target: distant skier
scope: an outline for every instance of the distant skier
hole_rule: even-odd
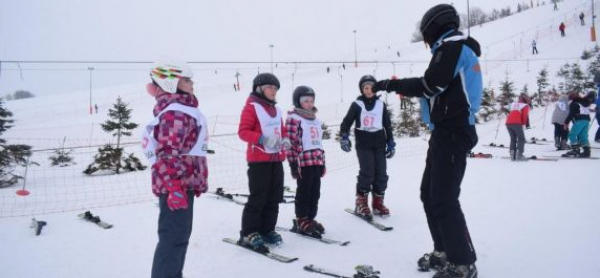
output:
[[[313,89],[307,86],[299,86],[294,90],[292,98],[294,109],[288,112],[285,126],[291,143],[291,147],[287,152],[287,156],[292,176],[296,181],[297,185],[295,201],[295,210],[296,218],[294,221],[294,228],[299,232],[319,239],[325,231],[323,225],[315,220],[317,213],[320,195],[321,179],[325,174],[326,170],[325,165],[325,153],[323,149],[322,140],[323,132],[320,121],[316,118],[317,109],[314,104],[315,102],[315,93]]]
[[[557,4],[558,0],[553,0],[554,7],[553,8],[554,11],[558,11],[558,7]]]
[[[154,153],[155,161],[151,166],[152,186],[152,191],[159,199],[160,214],[158,220],[158,231],[159,241],[156,247],[153,261],[151,278],[158,278],[182,277],[186,254],[193,225],[193,212],[194,196],[198,197],[207,190],[208,170],[205,148],[208,139],[206,119],[198,110],[198,101],[194,93],[192,77],[193,73],[189,64],[165,63],[153,65],[150,75],[153,83],[147,85],[148,93],[156,99],[156,103],[153,113],[156,118],[147,126],[150,131],[144,141],[145,151],[150,151]],[[148,141],[149,137],[153,137],[155,144]]]
[[[372,75],[364,75],[359,81],[360,96],[350,105],[349,109],[340,126],[341,139],[340,143],[343,151],[350,152],[352,145],[349,137],[351,128],[354,124],[355,141],[360,170],[357,179],[356,191],[355,212],[366,218],[372,218],[373,214],[384,216],[389,216],[389,210],[384,204],[384,196],[388,185],[387,164],[386,159],[392,158],[395,153],[395,144],[391,122],[386,106],[371,89],[376,80]],[[372,203],[373,213],[368,207],[368,198],[372,191]]]
[[[569,133],[569,129],[564,127],[564,123],[569,114],[569,108],[568,97],[565,95],[561,95],[556,103],[552,116],[552,122],[555,127],[554,134],[554,138],[555,146],[557,150],[564,150],[568,148],[567,139]]]
[[[561,33],[561,37],[565,37],[566,36],[565,32],[566,26],[564,23],[565,22],[561,22],[560,26],[559,24],[559,29]]]
[[[511,103],[505,107],[509,112],[506,121],[506,126],[510,136],[510,156],[513,161],[523,160],[526,158],[523,156],[526,139],[523,128],[528,121],[529,109],[528,101],[526,95],[522,94],[516,102]]]
[[[590,91],[585,97],[581,97],[578,93],[575,92],[570,95],[571,101],[569,108],[569,114],[564,123],[564,128],[567,129],[570,122],[574,122],[569,135],[569,140],[571,144],[571,150],[561,156],[568,157],[579,157],[586,158],[591,156],[590,146],[589,144],[588,133],[590,121],[590,106],[596,99],[596,91]],[[584,148],[581,153],[580,148]]]
[[[581,12],[579,16],[580,22],[583,27],[585,24],[585,19],[584,21],[585,16],[583,12]]]
[[[279,245],[283,242],[280,234],[275,231],[279,210],[279,204],[283,198],[284,184],[284,172],[282,163],[285,159],[285,153],[283,149],[289,149],[291,145],[284,127],[281,110],[276,106],[276,96],[281,84],[277,77],[270,73],[260,73],[254,78],[251,92],[241,113],[238,134],[241,140],[247,143],[246,159],[248,163],[248,184],[250,195],[242,213],[242,217],[239,244],[261,251],[266,250],[265,244]]]
[[[535,39],[534,39],[532,43],[532,55],[534,55],[538,54],[537,45],[537,43]]]
[[[483,93],[482,75],[478,58],[481,54],[479,43],[472,38],[464,35],[459,31],[460,19],[454,7],[447,4],[441,4],[433,7],[426,12],[421,21],[420,30],[426,43],[431,47],[432,59],[423,77],[408,78],[393,80],[381,80],[372,87],[374,91],[388,91],[411,97],[420,97],[422,117],[432,130],[421,187],[421,196],[434,245],[434,251],[426,254],[418,260],[419,269],[426,271],[433,269],[441,270],[432,277],[437,278],[477,278],[476,255],[459,200],[462,179],[465,173],[467,160],[466,156],[477,143],[478,139],[475,127],[475,114],[479,109]]]

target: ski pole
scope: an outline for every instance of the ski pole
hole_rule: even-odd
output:
[[[495,136],[494,143],[497,139],[498,133],[499,132],[499,128],[501,120],[501,116],[503,116],[502,115],[498,116],[498,123]],[[499,113],[501,113],[500,111]]]

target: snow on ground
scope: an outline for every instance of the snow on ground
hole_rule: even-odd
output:
[[[473,151],[493,153],[494,159],[470,159],[462,187],[461,201],[477,252],[480,277],[600,277],[600,268],[595,261],[595,252],[600,245],[599,187],[593,179],[599,164],[594,160],[533,161],[514,163],[502,158],[508,151],[482,146],[491,142],[508,145],[508,135],[502,122],[492,121],[477,127],[481,142]],[[0,277],[149,277],[155,243],[158,209],[150,191],[147,172],[111,177],[83,178],[79,173],[88,163],[94,149],[79,153],[78,164],[70,170],[53,170],[46,165],[31,169],[30,188],[33,194],[25,199],[15,196],[13,188],[0,190]],[[324,177],[318,218],[327,228],[327,237],[353,242],[345,247],[327,245],[284,233],[285,244],[274,250],[285,255],[298,256],[300,260],[290,264],[282,264],[222,242],[222,237],[238,237],[242,207],[206,194],[196,200],[194,225],[184,275],[188,277],[319,277],[301,270],[305,264],[314,264],[350,274],[356,264],[371,264],[382,271],[382,277],[429,277],[433,274],[416,272],[416,259],[433,248],[418,193],[427,144],[422,138],[398,139],[398,153],[388,164],[390,178],[386,201],[394,216],[380,221],[395,228],[390,232],[380,232],[342,210],[353,206],[357,166],[355,153],[343,153],[335,141],[326,142],[328,174]],[[536,73],[544,66],[549,65],[552,83],[558,83],[553,74],[560,65],[594,45],[588,42],[589,29],[569,23],[566,40],[558,38],[558,20],[572,20],[572,15],[588,5],[588,1],[567,1],[556,14],[549,5],[472,29],[472,34],[491,52],[482,58],[482,65],[486,68],[485,58],[490,59],[487,79],[496,87],[508,68],[517,84],[529,83],[533,92]],[[66,135],[69,146],[94,145],[114,139],[100,131],[99,124],[105,120],[106,109],[120,96],[134,108],[133,121],[140,123],[148,122],[153,102],[144,91],[144,84],[128,85],[94,89],[95,98],[101,109],[99,115],[87,116],[88,95],[86,91],[8,102],[7,107],[15,113],[16,127],[5,134],[10,141],[32,144],[37,149],[58,146]],[[307,83],[315,88],[321,117],[331,126],[339,123],[351,101],[358,95],[356,84],[361,75],[373,72],[381,79],[394,73],[392,65],[349,67],[344,71],[335,67],[329,75],[319,67],[281,65],[275,71],[282,81],[279,101],[282,108],[290,108],[292,87]],[[236,131],[239,114],[255,69],[245,69],[241,80],[243,92],[232,92],[230,78],[221,72],[217,75],[198,69],[196,82],[202,110],[207,116],[215,135],[226,135]],[[223,185],[230,191],[245,192],[244,146],[234,136],[213,136],[213,140],[217,155],[208,158],[211,171],[211,189]],[[549,121],[553,107],[533,109],[531,117],[533,129],[526,131],[526,136],[552,139],[553,129]],[[115,225],[111,230],[103,230],[76,217],[79,212],[89,207],[104,220]],[[419,44],[401,46],[404,59],[427,60],[430,54]],[[421,74],[424,64],[398,64],[395,73],[401,77]],[[559,155],[551,145],[526,145],[527,155]],[[278,226],[290,226],[294,213],[292,204],[282,204]],[[529,56],[529,38],[536,26],[540,26],[538,36],[539,57]],[[28,227],[31,216],[49,223],[38,238]],[[388,95],[388,103],[397,107],[397,97]],[[510,56],[516,56],[522,62],[502,62]],[[542,33],[553,24],[555,33]],[[525,45],[515,52],[516,40]],[[286,176],[286,185],[293,185],[293,181]],[[381,53],[383,59],[395,53]],[[531,61],[528,72],[526,65],[527,58]],[[110,206],[111,200],[122,205]],[[129,150],[140,153],[133,145]]]

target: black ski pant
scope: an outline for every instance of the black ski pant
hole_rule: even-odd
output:
[[[506,126],[508,130],[510,137],[510,150],[518,150],[518,152],[522,154],[524,151],[525,142],[526,140],[523,128],[523,126],[519,124],[507,124]]]
[[[435,126],[430,139],[425,168],[421,186],[421,196],[435,250],[446,252],[449,261],[455,264],[473,264],[476,260],[476,256],[459,200],[461,184],[466,168],[466,155],[476,144],[478,140],[474,126],[452,127]]]
[[[597,143],[600,139],[600,111],[596,111],[596,122],[599,126],[597,131],[595,135],[595,140]]]
[[[249,188],[250,195],[242,213],[242,227],[240,232],[241,236],[246,236],[252,233],[257,232],[264,234],[274,231],[277,221],[279,210],[279,204],[283,199],[283,194],[284,174],[282,162],[258,162],[249,164],[248,172]]]
[[[385,148],[366,149],[356,149],[360,167],[359,174],[357,177],[357,193],[364,194],[371,192],[380,195],[384,195],[387,188],[388,178],[387,171],[386,169],[387,165],[385,153]]]
[[[569,128],[565,129],[563,124],[555,123],[554,124],[554,128],[555,126],[554,133],[555,140],[556,142],[556,138],[560,139],[558,140],[559,141],[554,143],[561,143],[562,141],[566,141],[568,140]]]
[[[159,205],[160,211],[158,223],[158,231],[159,241],[156,247],[153,261],[151,278],[179,278],[183,277],[182,272],[184,266],[189,239],[192,231],[194,194],[193,191],[188,191],[188,209],[180,209],[172,211],[168,208],[167,201],[168,194],[161,194],[159,197]]]
[[[314,220],[317,214],[318,208],[318,203],[320,196],[321,177],[324,170],[324,166],[307,166],[305,167],[301,167],[301,178],[297,179],[297,188],[295,198],[295,212],[297,218],[306,218]]]

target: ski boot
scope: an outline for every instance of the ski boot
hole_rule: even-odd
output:
[[[316,228],[316,226],[313,221],[305,217],[301,217],[303,218],[298,218],[293,220],[293,226],[292,230],[301,234],[311,237],[320,239],[322,237],[321,234]]]
[[[368,193],[359,193],[361,192],[357,193],[356,200],[355,213],[359,214],[363,218],[371,220],[373,216],[369,208],[368,203]]]
[[[445,252],[433,251],[433,252],[425,254],[418,261],[418,266],[420,271],[428,272],[431,268],[439,271],[443,270],[447,264],[447,257]]]
[[[433,278],[477,278],[477,274],[478,274],[476,266],[474,264],[466,265],[455,265],[451,263],[448,263],[448,266],[434,275]]]
[[[591,157],[591,151],[589,146],[583,146],[583,151],[584,152],[580,153],[580,157],[583,158],[587,158]]]
[[[368,265],[359,265],[354,268],[358,272],[352,277],[355,278],[379,278],[378,274],[380,274],[380,272],[378,271],[374,271],[372,266]]]
[[[241,236],[239,240],[238,239],[238,244],[252,249],[261,252],[268,252],[268,248],[263,244],[265,243],[262,236],[259,233],[255,232],[245,236]]]
[[[317,231],[321,234],[325,234],[325,229],[323,225],[319,222],[313,219],[312,221],[314,224]]]
[[[528,160],[528,158],[524,156],[523,152],[519,151],[517,151],[515,160],[518,161],[523,161]]]
[[[579,157],[581,155],[580,152],[579,145],[575,144],[571,146],[572,150],[566,153],[561,155],[563,157]]]
[[[555,136],[554,139],[554,145],[557,151],[563,150],[560,138],[559,136]]]
[[[375,215],[377,215],[385,218],[389,216],[390,214],[389,210],[384,204],[384,195],[380,195],[375,193],[373,193],[372,203],[373,213]]]
[[[267,233],[262,235],[263,240],[265,244],[268,244],[277,246],[282,244],[283,242],[282,238],[280,234],[274,231],[271,231]]]

